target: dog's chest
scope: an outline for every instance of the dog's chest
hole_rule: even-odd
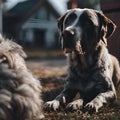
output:
[[[81,92],[86,93],[87,93],[93,90],[93,89],[96,84],[95,82],[89,79],[85,80],[80,80],[79,83],[79,88],[78,88]]]
[[[78,56],[72,55],[74,56],[70,56],[70,61],[71,71],[74,75],[76,80],[77,80],[75,84],[76,84],[76,88],[80,89],[79,90],[83,92],[87,92],[92,90],[96,84],[95,80],[92,78],[92,77],[94,73],[93,74],[94,67],[92,66],[95,66],[95,62],[92,57],[92,56],[83,57],[85,56],[80,57],[82,56]]]
[[[95,61],[93,61],[92,55],[85,56],[83,55],[79,56],[81,55],[72,54],[69,59],[70,61],[69,62],[71,67],[74,68],[77,73],[77,74],[82,75],[89,73],[91,68],[93,65],[94,63],[95,65]]]

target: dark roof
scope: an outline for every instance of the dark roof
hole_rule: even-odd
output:
[[[8,19],[8,17],[12,19],[13,17],[16,21],[17,19],[17,22],[23,23],[29,18],[36,12],[40,9],[40,7],[44,6],[56,16],[57,19],[60,15],[61,16],[58,12],[51,4],[51,3],[48,2],[48,0],[25,0],[27,1],[20,2],[11,9],[4,14],[4,17],[5,15]]]
[[[19,3],[7,12],[10,14],[23,16],[28,13],[35,4],[38,4],[36,3],[40,1],[38,0],[26,0],[28,1],[19,2]]]
[[[51,4],[51,3],[48,2],[48,0],[26,0],[28,1],[21,2],[14,6],[14,7],[4,14],[4,22],[5,24],[13,22],[15,25],[13,26],[18,26],[18,27],[20,26],[26,21],[34,14],[43,6],[47,8],[49,11],[53,13],[53,14],[56,18],[57,19],[60,15],[57,11]]]

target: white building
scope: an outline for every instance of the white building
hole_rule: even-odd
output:
[[[5,19],[4,26],[4,33],[10,37],[12,37],[18,40],[20,43],[30,45],[34,45],[38,47],[54,47],[57,42],[58,42],[58,38],[56,38],[57,34],[57,19],[64,13],[66,9],[65,4],[61,4],[59,1],[55,0],[26,0],[28,1],[20,2],[11,9],[6,13],[4,19]],[[9,29],[8,27],[9,25]]]

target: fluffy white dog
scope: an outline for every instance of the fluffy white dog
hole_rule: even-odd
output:
[[[23,51],[21,46],[14,42],[10,40],[6,39],[1,36],[0,37],[0,120],[38,120],[44,117],[42,113],[42,109],[41,90],[42,88],[40,83],[39,80],[36,79],[27,68],[25,63],[24,59],[26,56],[25,52]]]

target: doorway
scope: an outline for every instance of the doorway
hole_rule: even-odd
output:
[[[34,30],[35,40],[35,46],[39,47],[42,48],[40,47],[45,47],[45,30],[37,29]]]

